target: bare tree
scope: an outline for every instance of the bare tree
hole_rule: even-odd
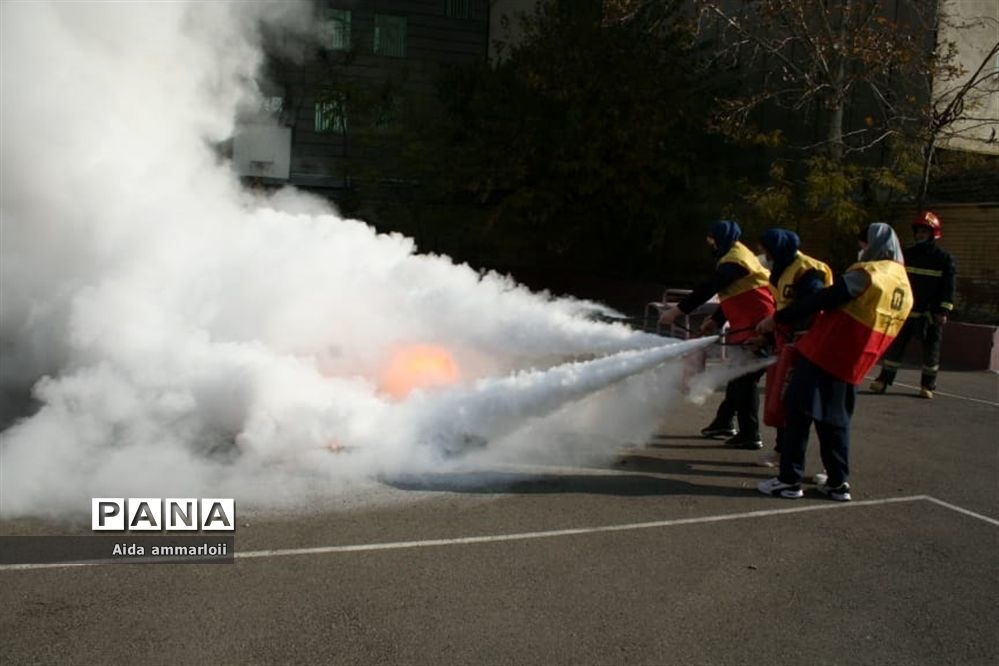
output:
[[[932,77],[926,83],[928,100],[921,119],[919,137],[922,155],[921,174],[916,198],[919,208],[924,205],[929,187],[931,171],[937,148],[975,140],[993,144],[999,143],[999,104],[995,101],[999,93],[999,40],[983,44],[976,59],[961,58],[960,49],[953,39],[939,39],[934,53]],[[965,18],[939,14],[937,28],[939,35],[975,34],[995,37],[999,32],[999,23],[995,18],[978,16]]]
[[[901,80],[917,80],[928,72],[931,45],[926,19],[921,13],[926,3],[891,3],[890,9],[877,0],[762,0],[738,3],[710,0],[698,0],[701,34],[715,42],[711,51],[713,64],[738,72],[742,80],[741,89],[725,100],[720,100],[718,122],[723,131],[736,136],[751,129],[752,114],[768,104],[802,115],[818,111],[825,129],[819,142],[799,147],[838,161],[849,153],[865,151],[885,141],[899,131],[899,118],[912,115],[895,85]],[[864,99],[871,109],[856,126],[847,126],[847,109],[856,99]]]

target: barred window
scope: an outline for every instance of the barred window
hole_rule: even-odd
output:
[[[470,17],[470,0],[446,0],[446,15],[453,18],[466,19]]]
[[[284,98],[280,96],[264,96],[261,101],[261,107],[263,111],[269,114],[275,115],[279,114],[283,110]]]
[[[344,134],[347,128],[346,104],[342,95],[332,95],[315,103],[315,123],[314,128],[316,133],[333,133]]]
[[[394,94],[389,94],[382,98],[375,111],[373,125],[377,128],[383,129],[392,127],[398,124],[402,115],[402,103],[400,98]]]
[[[321,11],[321,28],[324,44],[329,48],[335,50],[349,50],[351,46],[351,14],[350,10],[337,9],[325,6]]]
[[[374,54],[396,57],[406,57],[406,39],[407,21],[406,17],[387,15],[375,14],[374,47]]]

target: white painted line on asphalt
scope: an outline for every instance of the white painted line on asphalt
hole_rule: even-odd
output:
[[[674,526],[710,523],[816,511],[919,501],[929,499],[924,495],[919,495],[845,503],[829,503],[740,513],[648,522],[519,533],[427,540],[289,549],[283,549],[237,552],[234,557],[241,559],[387,550],[487,543],[546,538],[669,527]]]
[[[48,563],[34,563],[14,564],[0,565],[0,571],[27,570],[62,568],[70,568],[96,566],[112,563],[104,559],[99,561],[86,562]]]
[[[943,501],[931,496],[925,496],[925,499],[933,503],[962,514],[978,519],[995,526],[999,527],[999,521],[958,506]]]
[[[999,402],[995,402],[982,399],[935,390],[934,394],[938,396],[943,396],[978,403],[995,407],[999,407]],[[893,382],[892,386],[898,386],[912,389],[917,391],[921,387],[913,385],[897,382]],[[875,376],[867,376],[864,380],[873,380]]]
[[[999,521],[927,495],[916,495],[842,503],[830,503],[737,513],[658,521],[531,532],[425,540],[285,549],[277,549],[237,552],[233,555],[237,559],[249,559],[406,549],[503,542],[624,531],[702,524],[819,511],[926,501],[999,527]],[[0,565],[0,571],[65,568],[111,564],[108,560],[91,562],[71,563],[17,564]]]
[[[999,402],[994,402],[972,397],[954,394],[935,390],[934,393],[935,396],[942,396],[979,403],[995,407],[999,407]],[[917,390],[921,387],[912,385],[896,382],[892,385],[900,386]]]

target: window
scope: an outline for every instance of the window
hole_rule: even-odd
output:
[[[374,43],[374,54],[396,57],[406,57],[406,35],[407,21],[405,17],[375,14]]]
[[[468,19],[470,15],[470,0],[446,0],[446,15],[449,17],[463,19]]]
[[[261,108],[266,114],[276,115],[280,114],[283,109],[284,101],[283,97],[279,96],[264,96],[261,101]]]
[[[332,133],[345,134],[347,127],[346,104],[342,95],[334,94],[315,102],[315,123],[314,128],[316,133]]]
[[[335,50],[349,50],[351,46],[351,11],[347,10],[324,7],[321,11],[321,27],[323,42],[328,48]]]
[[[401,116],[402,103],[400,99],[397,95],[389,93],[381,98],[375,110],[373,122],[374,127],[381,129],[391,128],[399,124]]]

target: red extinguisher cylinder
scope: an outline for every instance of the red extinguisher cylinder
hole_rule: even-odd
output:
[[[766,374],[765,395],[763,419],[766,426],[779,427],[784,425],[785,412],[784,407],[784,397],[790,377],[790,371],[799,353],[793,344],[786,344],[781,347],[776,363],[768,368]]]

